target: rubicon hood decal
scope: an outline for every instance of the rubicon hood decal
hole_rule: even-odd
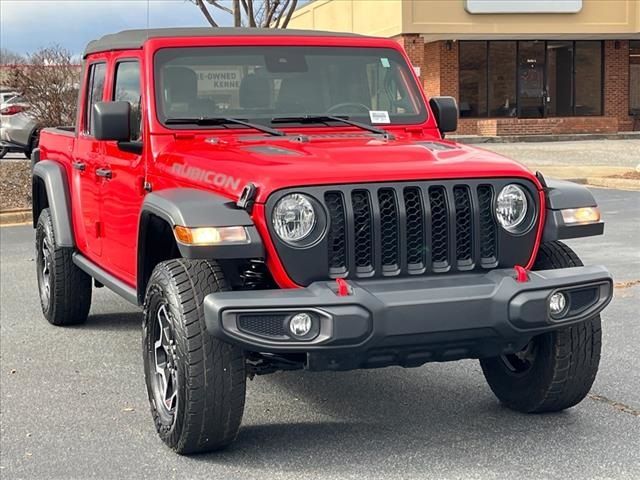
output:
[[[221,188],[225,188],[234,191],[239,191],[241,180],[229,175],[211,170],[202,169],[196,166],[187,165],[183,163],[176,162],[171,167],[172,174],[182,177],[195,182],[200,182]]]

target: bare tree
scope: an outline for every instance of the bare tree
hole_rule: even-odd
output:
[[[278,28],[285,28],[287,27],[298,4],[298,0],[232,0],[230,4],[221,0],[189,0],[198,7],[208,22],[213,27],[219,27],[219,23],[215,20],[212,12],[217,11],[232,16],[234,26],[239,27]]]
[[[15,65],[24,64],[26,61],[25,57],[12,51],[5,48],[0,48],[0,65]]]
[[[29,113],[36,121],[40,127],[45,127],[65,125],[73,125],[75,118],[80,72],[80,66],[73,63],[71,53],[59,46],[46,47],[28,56],[27,61],[24,65],[16,66],[15,85],[29,105]]]

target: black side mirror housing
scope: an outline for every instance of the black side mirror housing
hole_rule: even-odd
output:
[[[94,136],[96,140],[107,141],[128,142],[131,138],[131,107],[128,101],[116,101],[114,102],[97,102],[93,107],[93,126]]]
[[[442,135],[448,132],[453,132],[457,130],[458,116],[458,108],[456,100],[452,97],[448,96],[440,96],[438,97],[432,97],[429,102],[429,104],[437,122],[438,128]]]

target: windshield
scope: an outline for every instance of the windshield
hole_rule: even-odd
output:
[[[295,118],[326,115],[339,116],[363,123],[381,125],[422,123],[426,118],[426,110],[413,77],[403,57],[396,50],[386,48],[307,47],[209,47],[160,49],[155,56],[156,100],[159,120],[217,117],[231,117],[264,124],[275,123],[310,123]],[[171,124],[171,128],[194,128],[193,124]],[[225,128],[220,125],[213,128]]]

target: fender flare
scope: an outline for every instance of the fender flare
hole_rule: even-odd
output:
[[[146,218],[149,214],[157,216],[167,222],[173,231],[174,226],[201,227],[214,227],[241,226],[245,227],[250,241],[244,244],[238,244],[207,246],[199,246],[187,245],[177,242],[180,253],[184,258],[201,259],[230,259],[265,258],[264,247],[260,236],[248,212],[237,207],[235,203],[226,198],[211,192],[189,188],[172,188],[151,193],[146,196],[142,206],[139,225],[139,242],[144,242]]]
[[[598,207],[594,196],[585,186],[568,181],[551,179],[543,182],[546,198],[546,217],[543,235],[543,242],[599,235],[604,233],[604,222],[576,225],[566,225],[560,210],[587,207]]]
[[[57,246],[64,247],[75,247],[75,243],[71,219],[70,200],[66,172],[63,166],[56,162],[49,160],[41,160],[33,165],[32,178],[33,221],[34,229],[37,224],[37,211],[39,190],[37,186],[38,179],[43,182],[52,219]]]

